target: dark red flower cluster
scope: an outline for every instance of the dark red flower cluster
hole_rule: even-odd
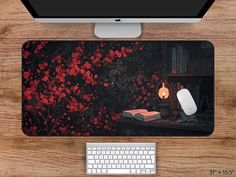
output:
[[[151,110],[155,110],[157,109],[156,105],[158,104],[150,104],[156,101],[157,103],[156,96],[156,89],[159,78],[158,74],[159,73],[155,72],[151,75],[151,79],[149,80],[145,79],[141,73],[138,74],[135,81],[139,89],[139,91],[137,95],[133,95],[134,101],[136,105],[144,105]]]
[[[73,112],[77,112],[84,111],[84,107],[85,108],[83,104],[82,103],[78,103],[76,100],[76,99],[73,98],[70,102],[69,100],[68,103],[67,107],[69,111]]]
[[[117,100],[121,100],[122,96],[114,89],[117,84],[111,79],[108,71],[119,61],[125,61],[136,52],[144,50],[144,46],[137,42],[133,42],[128,45],[118,45],[112,42],[96,42],[97,46],[93,48],[87,47],[88,43],[82,42],[68,42],[72,51],[65,49],[61,46],[51,51],[50,45],[55,42],[30,42],[25,44],[23,51],[23,108],[24,112],[23,117],[23,128],[26,133],[30,135],[94,135],[94,132],[102,132],[102,134],[113,134],[115,131],[115,123],[122,113],[123,109],[113,109],[107,102],[114,103],[107,97],[113,92],[117,96]],[[153,73],[149,82],[140,72],[136,77],[135,83],[139,90],[133,94],[134,104],[150,106],[150,101],[154,96],[155,85],[158,79],[157,73]],[[116,72],[119,73],[118,69]]]

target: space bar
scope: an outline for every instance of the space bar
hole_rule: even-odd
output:
[[[129,174],[130,173],[130,169],[107,169],[107,173],[112,174]]]

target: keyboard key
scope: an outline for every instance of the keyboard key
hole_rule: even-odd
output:
[[[95,161],[93,160],[88,160],[88,163],[91,164],[95,163]]]
[[[93,156],[87,156],[87,159],[93,159],[95,157]]]
[[[107,172],[110,174],[126,174],[130,173],[130,169],[107,169]]]
[[[150,151],[147,153],[151,154],[155,154],[155,151]]]
[[[88,169],[87,172],[88,173],[92,173],[92,169]]]
[[[108,171],[106,169],[102,169],[102,173],[106,173]]]
[[[145,167],[146,168],[155,168],[155,166],[150,164],[146,164]]]

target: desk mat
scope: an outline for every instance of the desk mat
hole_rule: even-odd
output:
[[[214,129],[214,46],[206,41],[27,41],[22,48],[22,131],[29,136],[203,136],[211,134]],[[177,91],[186,87],[192,95],[198,108],[197,113],[192,116],[186,116],[182,110],[176,96]],[[147,111],[156,111],[154,117],[137,118],[133,115],[124,115],[123,110],[145,109]],[[167,90],[164,94],[160,92],[162,86]]]

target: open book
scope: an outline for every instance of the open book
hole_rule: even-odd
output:
[[[147,122],[159,119],[161,118],[160,113],[156,111],[151,111],[149,112],[148,110],[144,109],[136,109],[132,110],[129,110],[123,111],[123,116],[125,117],[134,118],[142,121]]]

